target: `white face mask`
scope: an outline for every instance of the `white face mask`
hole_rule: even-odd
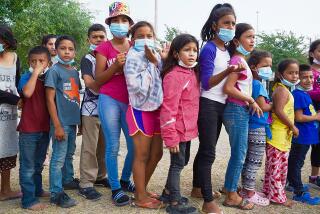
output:
[[[180,60],[179,59],[178,63],[181,67],[188,68],[194,68],[198,63],[196,60],[192,65],[188,66],[190,65],[187,65]]]
[[[314,58],[313,60],[313,64],[314,63],[318,65],[320,65],[320,60],[318,60]]]

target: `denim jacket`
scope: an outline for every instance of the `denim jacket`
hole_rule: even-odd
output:
[[[129,101],[132,107],[138,110],[145,111],[153,111],[159,108],[162,103],[163,99],[162,82],[160,75],[160,71],[161,59],[159,54],[157,52],[156,54],[158,61],[158,66],[156,66],[147,59],[144,51],[138,52],[132,47],[127,54],[126,62],[124,66],[124,74],[126,79],[127,87],[129,95]]]

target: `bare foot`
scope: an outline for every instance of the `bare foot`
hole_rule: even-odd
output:
[[[192,191],[191,192],[191,197],[198,198],[203,198],[201,191],[201,188],[199,188],[193,187]],[[219,199],[221,197],[221,193],[219,191],[215,191],[211,194],[213,194],[214,199]]]
[[[10,191],[12,190],[5,192],[1,192],[0,195],[0,201],[11,200],[15,199],[20,198],[22,197],[22,193],[19,191]]]
[[[50,197],[50,192],[44,191],[43,191],[40,197]]]
[[[201,188],[193,187],[191,193],[191,197],[198,198],[202,198]]]
[[[213,201],[209,202],[204,202],[202,207],[202,211],[206,213],[212,213],[221,214],[222,212],[217,204]]]
[[[48,208],[48,205],[42,203],[39,203],[35,204],[27,209],[34,211],[38,211]]]
[[[287,198],[286,203],[285,201],[282,205],[289,208],[293,208],[291,207],[295,204],[292,200],[288,199]]]

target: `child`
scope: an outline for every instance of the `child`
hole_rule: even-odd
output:
[[[55,65],[53,64],[57,63],[57,59],[56,56],[57,54],[55,46],[55,42],[57,38],[57,36],[52,34],[49,34],[42,37],[42,46],[46,47],[49,51],[51,56],[51,59],[50,66]]]
[[[173,39],[169,52],[168,57],[165,61],[163,71],[163,81],[164,99],[160,114],[161,133],[165,144],[170,149],[170,165],[166,185],[164,190],[162,196],[167,199],[170,203],[166,210],[169,213],[198,213],[196,208],[189,205],[187,200],[183,200],[180,191],[180,175],[183,168],[188,163],[190,152],[190,146],[191,140],[197,137],[198,133],[197,122],[198,116],[200,92],[199,83],[197,79],[197,75],[198,69],[196,69],[198,53],[198,42],[196,38],[188,34],[182,34]]]
[[[79,181],[74,178],[73,157],[76,147],[75,141],[76,139],[76,127],[80,122],[80,115],[79,106],[80,98],[79,94],[80,80],[77,72],[71,65],[74,61],[76,45],[74,39],[66,34],[57,38],[55,45],[57,50],[58,62],[50,68],[46,77],[45,84],[46,88],[47,104],[51,120],[51,134],[53,137],[52,150],[52,154],[49,171],[50,175],[50,182],[51,202],[63,208],[68,208],[76,205],[76,201],[70,198],[64,191],[64,189],[78,189]]]
[[[300,82],[296,90],[293,91],[295,116],[295,122],[296,126],[299,130],[299,134],[298,138],[293,138],[288,163],[288,178],[289,186],[292,186],[294,190],[293,200],[300,201],[312,205],[316,205],[320,204],[320,199],[316,197],[317,198],[312,198],[310,193],[304,190],[303,184],[301,178],[301,170],[303,166],[306,155],[309,149],[310,145],[316,145],[319,143],[318,134],[318,121],[320,121],[320,113],[317,114],[314,109],[310,95],[306,92],[312,90],[314,80],[313,77],[313,73],[310,66],[303,64],[299,66],[299,76]]]
[[[18,136],[16,131],[17,121],[17,106],[19,99],[18,93],[16,88],[19,80],[20,66],[19,60],[15,52],[17,47],[17,43],[10,28],[4,25],[0,25],[0,74],[1,78],[0,85],[0,118],[0,166],[1,182],[0,201],[18,198],[22,196],[21,192],[17,191],[12,191],[10,185],[10,170],[16,166],[16,159],[18,151]]]
[[[269,199],[265,198],[261,193],[255,191],[256,179],[256,174],[262,164],[263,157],[265,152],[266,140],[267,135],[271,140],[271,133],[268,120],[269,112],[272,108],[266,88],[263,85],[261,81],[269,81],[272,77],[272,72],[271,68],[272,64],[272,54],[266,51],[255,51],[251,53],[248,63],[253,75],[252,90],[252,96],[264,113],[263,116],[259,117],[255,114],[250,116],[249,122],[248,143],[248,148],[246,157],[242,172],[242,190],[240,195],[248,199],[248,201],[261,206],[265,206],[269,205]]]
[[[20,165],[19,173],[20,179],[20,184],[23,195],[22,200],[22,207],[31,210],[42,210],[48,206],[40,202],[38,197],[47,197],[51,195],[42,189],[42,177],[43,163],[46,157],[46,154],[49,143],[49,132],[50,128],[49,115],[46,103],[44,81],[46,73],[45,73],[48,68],[50,60],[50,54],[46,47],[40,46],[36,46],[29,51],[28,58],[30,69],[21,77],[18,89],[23,100],[23,105],[21,119],[17,129],[19,132],[19,147],[20,151],[19,155]]]
[[[295,87],[298,82],[299,62],[293,59],[287,59],[279,62],[277,75],[273,89],[273,93],[272,98],[273,102],[272,123],[271,125],[272,139],[267,139],[266,153],[265,174],[263,188],[263,192],[271,202],[283,205],[289,207],[293,206],[293,202],[286,197],[285,187],[287,175],[287,169],[289,152],[291,145],[292,134],[296,137],[299,135],[299,131],[294,124],[294,99],[289,90]]]
[[[225,180],[224,187],[226,191],[226,197],[223,203],[224,206],[237,208],[245,210],[253,210],[254,204],[238,195],[237,191],[238,183],[246,155],[248,144],[248,133],[250,110],[252,114],[256,113],[259,118],[262,113],[262,111],[256,102],[251,96],[252,92],[252,74],[250,68],[246,63],[245,58],[254,48],[255,36],[255,32],[251,25],[245,23],[241,23],[236,25],[235,37],[228,47],[229,52],[231,56],[230,65],[238,67],[241,71],[236,73],[232,73],[228,76],[224,86],[224,92],[228,95],[227,104],[223,116],[223,121],[227,132],[229,136],[229,140],[231,148],[231,155],[225,176]]]
[[[308,92],[309,93],[313,103],[316,111],[319,112],[320,110],[320,39],[313,41],[310,46],[309,53],[309,62],[311,66],[312,71],[313,71],[314,80],[313,89]],[[319,188],[320,186],[320,144],[314,144],[313,146],[312,144],[311,159],[311,163],[312,169],[311,176],[309,176],[309,183],[316,184]]]
[[[200,144],[193,166],[193,188],[191,194],[192,197],[203,197],[204,201],[202,208],[203,212],[214,213],[221,213],[220,209],[214,201],[214,196],[212,190],[211,171],[212,165],[215,159],[215,149],[220,133],[222,125],[222,118],[227,96],[223,91],[223,86],[227,76],[233,72],[239,72],[232,66],[227,66],[230,59],[229,53],[226,49],[226,44],[233,39],[236,19],[235,12],[230,4],[219,4],[215,5],[202,29],[201,36],[202,40],[207,42],[201,50],[199,58],[200,72],[201,88],[201,92],[198,123],[199,139]]]
[[[100,88],[98,105],[99,115],[106,145],[106,149],[105,154],[108,177],[112,192],[112,200],[116,206],[122,206],[129,203],[129,197],[124,191],[134,192],[135,188],[133,182],[130,181],[133,159],[133,143],[132,139],[129,135],[126,119],[126,114],[128,107],[128,93],[125,78],[123,72],[123,67],[126,58],[126,54],[130,47],[130,43],[127,37],[129,26],[133,25],[133,21],[130,17],[129,8],[126,3],[118,2],[114,2],[109,7],[109,17],[105,20],[108,25],[113,36],[112,40],[101,43],[95,50],[96,56],[96,80]],[[128,152],[126,156],[122,173],[121,179],[119,182],[118,173],[118,164],[117,160],[118,156],[120,141],[120,134],[122,128],[126,141]]]
[[[93,24],[88,30],[89,53],[84,56],[81,61],[81,69],[82,77],[86,86],[83,100],[81,108],[82,120],[82,142],[80,158],[80,185],[79,194],[84,197],[90,200],[98,200],[102,195],[96,191],[93,185],[101,185],[106,187],[110,187],[107,179],[106,178],[105,157],[104,153],[105,148],[101,126],[101,123],[98,117],[98,98],[99,86],[95,80],[95,69],[96,61],[94,51],[95,47],[106,40],[106,31],[103,25],[97,24]]]
[[[163,100],[162,83],[159,69],[161,61],[160,55],[154,51],[155,37],[154,29],[150,23],[142,21],[135,24],[130,31],[134,45],[128,52],[124,69],[129,95],[129,105],[126,117],[129,129],[129,134],[133,137],[134,147],[133,176],[136,188],[135,195],[135,205],[146,208],[159,208],[161,202],[146,192],[147,185],[156,167],[162,156],[162,140],[160,134],[160,106]]]

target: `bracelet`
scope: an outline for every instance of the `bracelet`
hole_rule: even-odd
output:
[[[254,102],[249,102],[249,105],[251,105],[255,103],[255,100],[252,101]]]

